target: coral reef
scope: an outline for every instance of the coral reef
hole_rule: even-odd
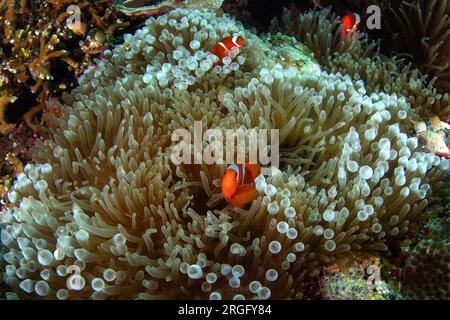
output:
[[[446,123],[441,121],[438,117],[434,117],[430,120],[428,125],[422,121],[415,124],[415,130],[416,134],[419,139],[419,145],[421,145],[426,152],[431,152],[444,157],[450,158],[450,150],[448,144],[448,132],[450,128],[450,125]]]
[[[183,8],[198,9],[202,8],[212,10],[218,10],[222,6],[223,0],[158,0],[154,1],[150,0],[118,0],[114,2],[117,10],[128,16],[155,16],[166,13],[176,8]]]
[[[7,176],[3,176],[5,177],[0,178],[0,199],[4,199],[6,197],[7,193],[11,187],[12,186],[12,182],[11,177]]]
[[[19,174],[23,172],[23,165],[22,161],[13,155],[9,153],[4,157],[6,161],[10,166],[8,174],[0,176],[0,224],[3,220],[3,214],[6,210],[9,203],[7,199],[7,195],[10,190],[12,186],[13,179]],[[0,172],[4,171],[2,167]]]
[[[116,8],[121,12],[129,16],[137,16],[142,15],[149,16],[162,14],[166,13],[175,8],[183,6],[185,0],[166,0],[158,1],[124,0],[119,0],[115,2]]]
[[[332,300],[386,300],[392,298],[392,288],[384,281],[380,279],[378,274],[380,266],[376,259],[372,259],[359,263],[353,263],[353,265],[345,268],[345,273],[339,270],[339,268],[331,266],[324,268],[324,273],[321,278],[321,290],[323,299]]]
[[[0,285],[0,298],[1,300],[5,299],[5,291],[7,290],[5,285],[1,284],[3,285]],[[2,277],[3,278],[5,270],[4,269],[4,265],[2,264],[0,264],[0,277]],[[5,248],[2,246],[0,246],[0,260],[3,260],[3,257]],[[1,230],[1,225],[0,228]]]
[[[10,129],[10,125],[6,120],[4,114],[5,116],[5,112],[6,106],[10,103],[14,101],[14,100],[11,94],[7,89],[4,89],[0,91],[0,134],[4,134]]]
[[[7,193],[10,189],[15,178],[19,173],[23,172],[23,162],[27,162],[31,160],[31,157],[29,153],[30,148],[38,137],[34,134],[30,135],[30,129],[23,123],[7,135],[0,135],[0,221],[2,221],[2,217],[10,202],[7,199]]]
[[[449,238],[450,220],[447,214],[447,217],[432,220],[427,227],[427,232],[424,238],[415,247],[412,251],[410,257],[407,259],[401,275],[401,290],[406,299],[421,300],[450,300],[450,290],[449,286],[450,280],[449,276],[450,256],[450,243]]]
[[[251,50],[263,41],[226,16],[207,11],[176,9],[163,16],[148,19],[145,26],[112,51],[107,50],[92,72],[85,72],[79,80],[80,84],[66,99],[67,111],[47,141],[36,141],[33,156],[36,163],[26,165],[7,197],[14,206],[4,214],[5,226],[0,238],[6,247],[4,282],[11,288],[7,298],[109,299],[114,298],[189,298],[234,299],[303,298],[305,280],[319,276],[322,266],[335,263],[344,265],[357,257],[369,257],[388,249],[387,244],[407,232],[410,223],[421,219],[432,186],[439,188],[442,173],[448,170],[449,160],[418,151],[418,139],[407,134],[415,113],[407,98],[399,94],[369,92],[364,82],[339,73],[301,71],[292,66],[285,68],[261,51]],[[174,150],[171,134],[179,128],[193,132],[194,121],[201,121],[205,128],[233,129],[240,128],[279,129],[281,166],[278,173],[268,177],[259,176],[255,181],[260,196],[248,208],[238,209],[216,200],[225,165],[188,164],[174,165],[169,159]],[[235,59],[225,58],[222,65],[214,65],[217,58],[209,52],[222,38],[236,34],[246,39],[246,44]],[[361,56],[371,48],[355,38],[349,43],[330,45],[331,50],[362,50]],[[330,52],[315,56],[326,67]],[[217,99],[223,87],[229,88]],[[318,44],[311,39],[305,45]]]
[[[110,8],[110,1],[106,0],[98,1],[72,1],[64,0],[52,1],[48,0],[30,1],[0,0],[0,40],[2,44],[0,51],[1,78],[0,85],[0,129],[3,134],[10,128],[5,124],[4,111],[8,104],[13,102],[22,96],[24,91],[29,91],[30,100],[20,102],[26,105],[23,111],[18,109],[22,114],[34,107],[29,118],[43,109],[45,100],[51,95],[56,95],[72,87],[76,83],[76,79],[94,59],[100,57],[103,50],[114,44],[114,37],[118,29],[128,26],[130,22],[122,23],[115,12]],[[73,16],[79,14],[80,23],[67,21]],[[28,121],[33,130],[37,130],[37,126]]]

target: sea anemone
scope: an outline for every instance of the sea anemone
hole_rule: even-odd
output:
[[[447,0],[415,0],[411,1],[403,1],[398,10],[391,10],[394,17],[387,26],[390,32],[393,36],[391,40],[395,46],[397,53],[406,53],[410,55],[415,63],[423,73],[428,75],[428,80],[434,83],[436,87],[441,89],[445,92],[450,92],[450,2]]]
[[[450,106],[449,93],[441,92],[434,81],[427,81],[427,76],[403,58],[398,57],[388,58],[380,54],[378,48],[379,43],[371,41],[361,33],[356,33],[347,39],[342,39],[341,32],[340,20],[328,10],[313,11],[297,16],[285,9],[281,22],[275,19],[272,23],[271,32],[282,32],[293,36],[308,46],[312,51],[315,57],[328,72],[349,74],[356,80],[363,80],[366,85],[367,93],[383,92],[405,96],[419,115],[426,117],[437,115],[446,122],[450,119]],[[433,47],[433,51],[443,43],[439,42]],[[448,23],[443,20],[439,26]],[[444,32],[443,36],[447,37],[448,32]],[[442,72],[442,77],[447,73]],[[437,30],[435,34],[440,34]]]
[[[4,215],[5,227],[0,236],[6,248],[4,282],[11,288],[8,297],[75,299],[163,298],[241,299],[303,298],[305,279],[317,276],[325,263],[339,263],[387,250],[388,241],[402,236],[408,229],[409,223],[420,219],[432,186],[439,187],[442,172],[448,169],[449,161],[432,154],[418,152],[418,138],[407,136],[407,129],[415,111],[404,96],[379,92],[368,93],[364,82],[339,73],[321,72],[302,72],[293,67],[285,68],[267,58],[265,68],[252,65],[254,51],[245,49],[234,59],[223,58],[223,64],[213,66],[218,59],[209,52],[221,38],[236,34],[245,37],[249,47],[259,40],[226,15],[219,17],[208,11],[176,9],[164,16],[148,19],[144,28],[125,38],[125,44],[105,53],[105,60],[98,62],[98,69],[83,76],[78,87],[66,99],[67,109],[49,141],[37,141],[34,151],[35,164],[28,164],[18,178],[8,198],[15,206]],[[241,209],[210,201],[220,193],[220,181],[226,166],[219,164],[173,164],[170,159],[174,146],[171,138],[176,128],[191,131],[195,121],[201,121],[205,128],[279,129],[281,166],[279,172],[269,177],[259,176],[254,181],[260,196],[247,208]],[[220,100],[216,100],[223,85],[230,89]]]

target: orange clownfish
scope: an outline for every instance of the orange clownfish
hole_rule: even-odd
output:
[[[343,36],[346,38],[348,35],[353,33],[359,30],[360,25],[361,21],[361,18],[359,14],[352,12],[351,12],[346,14],[346,15],[342,17],[341,22],[343,26]]]
[[[238,50],[243,46],[245,41],[242,37],[235,35],[236,36],[231,36],[224,38],[218,43],[213,47],[213,49],[212,53],[218,57],[220,59],[215,64],[221,63],[223,58],[229,55],[234,50],[232,49]]]
[[[256,199],[258,195],[254,181],[256,177],[260,174],[260,166],[256,164],[233,164],[228,167],[222,180],[222,190],[225,200],[233,206],[240,208]]]

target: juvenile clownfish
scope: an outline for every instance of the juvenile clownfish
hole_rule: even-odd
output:
[[[236,48],[238,50],[243,46],[245,41],[242,37],[235,35],[236,36],[231,36],[224,38],[218,43],[213,47],[213,49],[212,53],[218,57],[220,59],[214,64],[218,64],[221,63],[223,58],[227,56]]]
[[[361,19],[360,15],[358,13],[350,12],[343,16],[341,20],[341,24],[343,25],[343,35],[346,39],[348,35],[353,33],[359,30]]]
[[[256,177],[260,174],[260,166],[256,164],[247,164],[243,165],[239,164],[233,164],[228,167],[222,180],[222,190],[225,200],[233,206],[236,207],[241,208],[252,201],[257,198],[258,194],[254,181]]]

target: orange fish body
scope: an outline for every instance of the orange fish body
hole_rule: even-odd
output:
[[[347,14],[341,19],[341,23],[343,26],[343,34],[345,38],[350,34],[351,34],[357,31],[360,27],[361,19],[360,15],[356,13],[351,12]]]
[[[215,64],[221,63],[223,58],[230,55],[234,48],[235,49],[239,50],[244,44],[245,40],[241,37],[236,35],[235,36],[231,36],[224,38],[218,43],[213,47],[213,49],[212,53],[218,57],[220,59]]]
[[[250,164],[240,165],[233,164],[228,167],[222,180],[222,190],[225,200],[233,206],[240,208],[256,199],[258,193],[254,184],[254,180],[260,173],[260,167],[256,164]]]

